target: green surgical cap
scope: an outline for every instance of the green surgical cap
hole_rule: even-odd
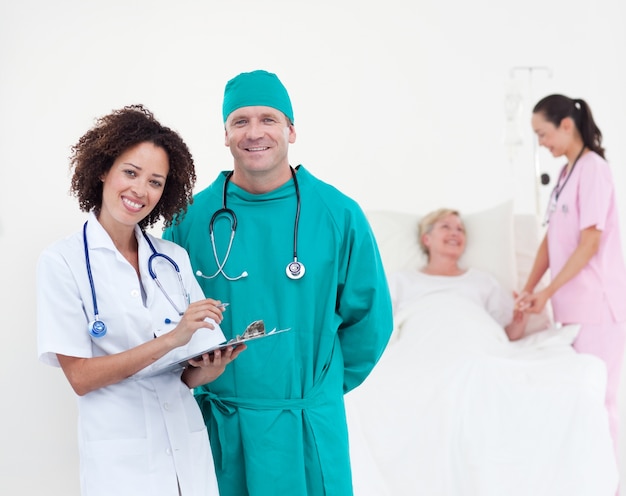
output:
[[[233,111],[240,108],[250,106],[265,106],[274,108],[281,111],[294,123],[292,105],[287,90],[275,74],[262,70],[258,70],[250,72],[242,73],[230,80],[226,85],[224,94],[223,109],[223,117],[224,123]]]

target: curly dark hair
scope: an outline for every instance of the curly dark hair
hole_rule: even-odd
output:
[[[93,209],[98,214],[102,205],[103,187],[101,177],[109,171],[116,159],[128,149],[141,143],[148,142],[164,149],[169,159],[169,171],[161,198],[151,213],[139,222],[140,228],[152,227],[162,216],[165,228],[171,226],[174,219],[179,220],[193,200],[192,196],[196,178],[193,158],[186,144],[176,132],[160,124],[149,110],[142,105],[138,104],[124,107],[98,119],[93,127],[71,148],[70,169],[74,169],[71,181],[70,193],[78,198],[81,211],[87,212]]]

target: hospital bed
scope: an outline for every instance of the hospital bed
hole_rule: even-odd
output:
[[[578,331],[578,326],[555,327],[548,309],[530,320],[526,335],[521,341],[509,342],[501,328],[481,308],[449,295],[436,295],[416,304],[408,315],[394,315],[395,331],[379,363],[363,384],[346,395],[346,403],[355,496],[415,495],[434,496],[614,496],[619,480],[604,402],[606,372],[603,363],[595,357],[575,353],[571,345]],[[514,214],[511,201],[484,211],[462,215],[467,230],[467,247],[461,264],[489,271],[509,290],[517,290],[526,281],[542,232],[535,216]],[[417,214],[376,211],[367,213],[378,242],[386,272],[422,266],[424,260],[417,244]]]

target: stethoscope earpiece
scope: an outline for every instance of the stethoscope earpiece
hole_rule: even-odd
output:
[[[107,330],[106,326],[102,320],[97,319],[89,323],[88,329],[91,336],[95,338],[101,338],[106,334]]]

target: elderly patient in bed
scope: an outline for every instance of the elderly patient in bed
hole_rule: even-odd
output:
[[[522,312],[514,310],[514,300],[515,294],[506,292],[491,274],[472,268],[465,269],[459,266],[459,261],[464,252],[466,244],[466,234],[463,222],[458,211],[445,208],[434,211],[423,217],[419,223],[418,243],[428,259],[426,265],[420,269],[394,273],[390,278],[390,283],[395,313],[401,313],[407,304],[428,293],[444,291],[464,297],[479,304],[504,328],[509,339],[516,340],[523,337],[528,315]]]
[[[576,326],[552,328],[523,337],[526,318],[513,312],[513,297],[488,273],[458,266],[466,241],[462,219],[454,210],[439,210],[422,218],[418,240],[429,256],[426,265],[388,275],[394,308],[395,335],[368,379],[346,396],[355,496],[561,496],[614,496],[617,485],[617,474],[604,404],[606,369],[598,358],[575,353],[571,345],[578,330]]]

